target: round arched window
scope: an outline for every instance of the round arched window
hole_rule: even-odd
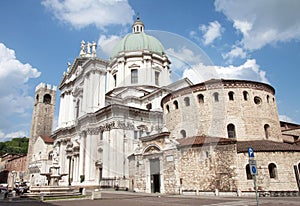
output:
[[[254,98],[254,103],[258,105],[262,103],[262,99],[260,97],[256,96]]]
[[[49,94],[45,94],[43,98],[43,103],[48,104],[52,103],[51,102],[51,96]]]

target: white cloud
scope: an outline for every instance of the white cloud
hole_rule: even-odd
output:
[[[252,24],[252,23],[245,21],[236,20],[232,23],[234,23],[233,26],[236,29],[242,32],[242,34],[246,35],[244,36],[249,36],[248,32],[251,30],[253,25]]]
[[[12,139],[13,138],[18,138],[25,137],[27,136],[25,132],[23,131],[19,131],[6,134],[0,130],[0,142],[8,141]]]
[[[200,55],[196,55],[193,51],[187,48],[183,47],[177,50],[176,50],[173,48],[168,48],[166,51],[166,52],[170,58],[175,57],[180,60],[185,62],[186,63],[190,64],[188,65],[199,63],[200,59],[201,61],[201,57]],[[173,65],[173,62],[172,63]]]
[[[4,44],[0,43],[0,104],[0,108],[1,114],[14,113],[22,113],[28,107],[28,103],[30,103],[30,108],[32,105],[32,97],[27,95],[27,87],[28,89],[27,83],[30,78],[36,78],[40,76],[40,72],[35,68],[34,68],[29,64],[24,64],[17,60],[15,54],[14,50],[7,48]]]
[[[300,0],[291,0],[287,1],[277,0],[263,0],[265,1],[257,0],[247,1],[231,0],[231,1],[215,0],[215,6],[216,10],[224,13],[227,18],[233,22],[233,26],[243,35],[240,43],[244,49],[251,50],[259,49],[268,44],[274,44],[278,42],[286,42],[294,39],[299,40],[300,38],[300,11],[299,13],[300,4]]]
[[[177,49],[171,48],[169,48],[165,50],[171,62],[172,76],[172,81],[176,81],[182,78],[182,75],[184,71],[194,67],[194,65],[212,65],[212,63],[208,56],[199,48],[197,47],[195,48],[191,48],[181,47]]]
[[[98,28],[103,29],[107,26],[112,24],[125,25],[132,22],[132,18],[134,14],[134,12],[127,0],[87,0],[83,1],[73,0],[45,0],[41,3],[52,12],[57,19],[63,22],[71,24],[74,27],[78,29],[91,25],[94,25]]]
[[[286,115],[280,115],[279,113],[279,119],[280,121],[291,122],[291,123],[295,122],[293,119]]]
[[[36,78],[40,76],[40,72],[29,64],[23,64],[16,58],[14,50],[7,48],[4,44],[0,43],[0,115],[1,113],[0,122],[0,129],[4,129],[10,124],[9,122],[11,117],[18,118],[28,114],[27,110],[32,108],[33,104],[33,98],[28,94],[28,80],[31,78]]]
[[[246,53],[243,49],[244,48],[239,47],[234,45],[231,50],[227,53],[226,54],[222,54],[222,56],[223,58],[228,60],[227,63],[232,63],[234,59],[238,58],[242,58],[242,59],[246,58],[247,54]]]
[[[213,21],[215,22],[210,22],[208,26],[204,25],[199,26],[199,30],[202,31],[203,35],[203,41],[204,45],[208,45],[212,43],[213,43],[214,40],[220,37],[224,29],[223,29],[218,21]],[[194,35],[192,32],[191,35]]]
[[[102,53],[108,56],[109,57],[111,55],[112,51],[115,46],[122,38],[122,37],[114,35],[109,36],[103,35],[101,35],[98,41],[98,45]]]
[[[194,83],[199,83],[213,78],[234,79],[249,80],[261,82],[269,83],[268,79],[266,77],[266,72],[260,69],[260,66],[256,64],[256,60],[254,59],[248,59],[245,63],[239,66],[233,66],[231,65],[226,67],[220,66],[206,66],[202,64],[195,65],[192,67],[183,71],[183,77],[187,77],[188,78]]]

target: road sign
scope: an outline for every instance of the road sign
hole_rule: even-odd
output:
[[[249,159],[249,165],[256,165],[256,160],[252,159]]]
[[[249,147],[248,150],[248,154],[249,158],[254,158],[254,149],[251,147]]]
[[[257,175],[257,171],[256,160],[250,159],[249,160],[250,171],[251,175]]]
[[[257,170],[256,165],[250,165],[250,169],[251,175],[257,175]]]

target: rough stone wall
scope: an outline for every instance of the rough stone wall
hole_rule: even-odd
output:
[[[259,191],[297,191],[298,189],[295,175],[293,166],[299,164],[300,160],[299,152],[256,152],[255,157],[257,164],[258,173],[257,178],[257,185]],[[242,191],[254,191],[253,184],[253,179],[247,180],[246,171],[246,166],[248,163],[248,154],[244,153],[238,153],[237,158],[237,171],[238,175],[237,180],[237,184],[238,188]],[[270,163],[274,163],[277,168],[277,178],[270,178],[268,166]]]
[[[142,155],[136,155],[138,156],[134,156],[129,159],[129,174],[130,184],[129,189],[134,191],[141,192],[146,192],[146,179],[145,162],[144,164]]]
[[[32,123],[31,127],[29,143],[28,148],[28,160],[27,158],[28,165],[32,160],[33,150],[33,146],[39,136],[42,135],[50,136],[52,133],[53,124],[54,118],[54,113],[56,97],[56,86],[46,85],[42,83],[36,87],[35,98],[34,106],[33,110],[32,119]],[[52,101],[48,102],[44,102],[44,96],[46,95],[50,95]]]
[[[172,149],[164,152],[163,157],[163,170],[161,173],[163,174],[164,182],[163,181],[164,187],[164,192],[167,194],[179,194],[180,188],[180,181],[179,166],[178,168],[179,162],[179,157],[180,153],[176,149]]]
[[[237,182],[236,177],[236,145],[219,145],[215,146],[207,146],[195,148],[189,148],[181,150],[181,157],[179,161],[179,169],[180,177],[182,180],[182,190],[192,190],[209,191],[213,191],[217,189],[221,191],[236,191],[237,187],[236,182]]]
[[[281,141],[281,133],[276,104],[274,95],[268,90],[257,89],[253,86],[245,87],[234,86],[221,89],[217,88],[208,90],[196,91],[187,87],[185,92],[174,92],[173,98],[163,104],[166,125],[171,133],[170,137],[179,138],[183,136],[180,133],[181,130],[185,130],[188,136],[200,135],[204,134],[209,136],[228,137],[227,130],[227,124],[234,124],[237,138],[240,140],[259,139],[266,139],[264,125],[268,124],[270,127],[270,134],[268,139],[276,141]],[[214,99],[214,93],[219,92],[218,103]],[[204,95],[204,102],[199,102],[198,95]],[[257,104],[253,101],[255,97],[259,97],[261,102]],[[233,92],[233,100],[229,99],[228,92]],[[175,110],[174,101],[178,101],[178,109]],[[248,92],[247,99],[246,101],[244,98],[243,92]],[[189,98],[189,105],[186,105],[185,98]],[[168,113],[166,108],[168,104],[169,111]],[[260,83],[251,83],[255,85]]]
[[[151,158],[159,157],[161,164],[160,172],[161,178],[161,192],[168,194],[179,194],[180,190],[188,190],[213,191],[217,189],[221,191],[237,191],[236,180],[237,175],[236,172],[236,144],[231,145],[214,145],[199,147],[175,149],[175,148],[165,150],[158,154],[153,153],[153,154],[144,155],[140,154],[130,157],[129,168],[130,179],[135,183],[132,189],[137,188],[137,191],[144,192],[150,192],[147,186],[147,179],[149,175],[149,168],[147,168],[147,164]],[[154,143],[149,143],[149,145],[154,145]]]

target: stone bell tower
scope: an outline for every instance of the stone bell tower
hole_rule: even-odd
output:
[[[28,166],[32,161],[35,161],[32,158],[33,152],[33,146],[39,136],[43,135],[46,136],[51,136],[54,120],[54,114],[56,98],[56,86],[52,86],[48,84],[46,86],[44,83],[40,83],[36,88],[35,91],[35,95],[33,112],[32,117],[32,123],[31,127],[29,143],[28,147],[27,162]]]

